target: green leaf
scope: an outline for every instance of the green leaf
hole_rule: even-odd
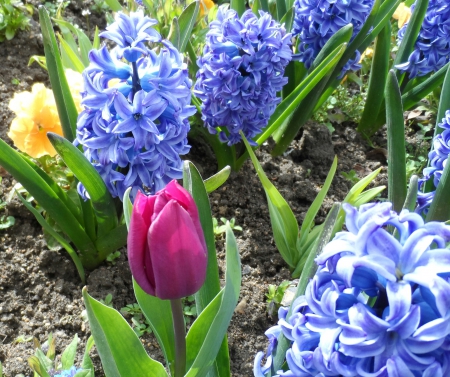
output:
[[[405,134],[403,114],[403,109],[400,90],[398,84],[394,71],[390,70],[385,92],[386,104],[387,134],[388,138],[387,142],[388,146],[388,199],[393,205],[393,210],[399,213],[402,208],[406,198],[407,185],[406,180],[406,161]]]
[[[121,224],[107,233],[103,236],[98,238],[95,242],[98,252],[98,259],[102,261],[111,253],[126,245],[127,239],[127,229],[126,224]]]
[[[296,246],[299,231],[297,221],[293,213],[288,204],[276,188],[270,181],[265,174],[250,145],[241,131],[241,135],[256,171],[265,191],[269,209],[271,224],[275,242],[278,249],[283,258],[291,268],[295,268],[300,259],[300,255]]]
[[[100,43],[99,30],[98,26],[96,26],[95,31],[93,42],[93,48],[95,49],[99,49],[100,47]]]
[[[105,0],[105,3],[110,7],[112,11],[117,12],[121,11],[123,9],[119,2],[116,0]]]
[[[408,190],[404,205],[403,204],[403,209],[407,209],[411,212],[413,212],[416,206],[417,201],[418,185],[418,176],[416,175],[412,175],[414,176],[411,176]]]
[[[230,0],[230,8],[234,10],[238,13],[239,17],[243,16],[242,15],[245,11],[245,0]],[[263,10],[268,11],[267,0],[260,0],[261,8]]]
[[[277,16],[277,20],[280,21],[285,15],[287,11],[286,4],[285,0],[276,0]],[[290,30],[292,29],[286,28],[286,30]],[[281,21],[280,23],[282,23]]]
[[[28,202],[16,191],[17,195],[26,208],[31,212],[32,212],[36,219],[43,228],[67,251],[74,263],[81,279],[84,284],[85,282],[85,275],[83,266],[79,257],[67,241],[50,226],[44,218],[39,211],[38,211]]]
[[[78,113],[73,100],[65,75],[52,25],[46,9],[42,5],[39,8],[39,14],[45,54],[49,76],[57,107],[60,120],[64,135],[71,143],[74,140],[75,136]]]
[[[429,210],[426,217],[426,222],[435,221],[448,221],[450,218],[450,164],[446,164],[445,166],[434,197]]]
[[[158,341],[166,361],[166,365],[170,367],[172,376],[175,359],[175,341],[170,301],[168,300],[162,300],[156,297],[146,294],[133,278],[133,285],[136,298],[139,305],[143,313],[147,319]]]
[[[391,38],[391,31],[390,24],[387,24],[380,33],[376,40],[372,66],[370,73],[369,83],[366,102],[362,116],[358,126],[357,131],[369,136],[377,131],[371,127],[379,112],[384,99],[384,93],[389,67],[390,48]]]
[[[82,226],[65,202],[52,188],[51,183],[47,181],[39,174],[24,160],[20,154],[0,139],[0,164],[32,195],[39,204],[59,226],[62,230],[72,241],[76,246],[80,252],[83,263],[91,263],[91,257],[96,253],[95,246],[84,230]]]
[[[130,187],[125,191],[123,201],[123,213],[127,229],[129,229],[130,222],[133,208],[133,205],[129,197],[132,187]]]
[[[94,366],[90,357],[89,354],[90,351],[94,345],[94,339],[92,335],[88,338],[85,349],[81,366],[82,369],[91,371],[89,372],[91,373],[86,376],[89,377],[95,377],[94,374]]]
[[[222,343],[236,306],[238,301],[241,284],[241,268],[238,249],[235,237],[231,228],[227,221],[226,240],[225,248],[226,250],[226,270],[225,287],[203,311],[192,325],[186,337],[187,359],[187,366],[189,369],[184,377],[196,377],[205,376],[206,373],[213,364],[217,354],[223,343]],[[218,368],[218,375],[223,376],[230,375],[229,369],[229,365],[216,363],[216,368]]]
[[[178,21],[179,27],[179,52],[185,52],[187,44],[192,34],[192,31],[198,16],[200,7],[200,1],[195,1],[188,6],[181,14]]]
[[[223,185],[228,178],[231,172],[231,170],[230,166],[227,166],[220,171],[204,181],[204,183],[207,193],[210,193],[214,191],[218,188]]]
[[[92,334],[94,338],[97,350],[100,356],[106,377],[128,377],[132,376],[147,377],[169,377],[162,364],[150,358],[147,354],[136,334],[119,312],[101,303],[89,296],[86,287],[83,290],[83,297],[87,312]]]
[[[85,67],[83,63],[79,57],[74,52],[68,44],[62,37],[61,35],[57,35],[60,42],[62,48],[65,52],[72,65],[75,69],[74,70],[79,72],[82,73]]]
[[[42,377],[51,377],[48,373],[46,367],[41,364],[39,358],[36,356],[32,356],[28,359],[28,363],[31,369],[33,370],[35,375]],[[52,368],[52,363],[51,362],[48,369]],[[41,353],[43,352],[39,350]],[[37,349],[36,352],[37,354]]]
[[[338,215],[341,212],[339,203],[335,203],[328,214],[327,217],[316,238],[314,244],[309,253],[300,276],[296,292],[294,299],[304,294],[308,283],[310,279],[314,274],[318,266],[314,262],[315,257],[322,253],[323,249],[333,235]],[[274,350],[273,359],[270,376],[275,375],[278,370],[282,369],[282,365],[284,364],[286,352],[291,346],[291,341],[285,338],[282,332],[278,338],[278,343]],[[291,304],[286,320],[290,317],[293,308]]]
[[[169,38],[170,42],[174,45],[175,48],[180,49],[180,30],[179,26],[178,19],[177,17],[174,17],[172,21],[172,22],[169,34]]]
[[[79,149],[72,145],[69,141],[58,135],[53,133],[48,133],[47,136],[54,147],[65,163],[84,186],[89,194],[97,220],[98,229],[97,233],[98,237],[102,237],[116,227],[118,222],[115,206],[112,198],[103,180],[99,174],[89,161],[85,157]]]
[[[337,167],[337,157],[335,157],[332,165],[322,188],[307,211],[300,230],[300,236],[297,244],[297,248],[300,253],[307,239],[308,234],[313,224],[315,218],[321,206],[330,187],[336,171]]]
[[[292,30],[293,23],[295,11],[294,7],[291,7],[287,9],[289,9],[284,15],[281,19],[280,24],[284,24],[286,30]]]
[[[71,368],[74,364],[78,343],[78,337],[76,333],[72,341],[69,345],[64,351],[61,356],[62,370],[67,370]]]

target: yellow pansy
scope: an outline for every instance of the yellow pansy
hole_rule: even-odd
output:
[[[398,28],[402,28],[406,22],[408,22],[411,16],[411,11],[410,7],[406,6],[404,2],[401,2],[394,13],[392,17],[397,20],[398,20]]]
[[[17,116],[12,122],[8,135],[13,141],[16,147],[20,150],[35,158],[47,155],[53,156],[57,154],[46,135],[47,132],[53,132],[62,135],[62,130],[55,103],[52,91],[48,89],[41,83],[33,84],[31,92],[24,92],[16,93],[9,103],[9,107]]]

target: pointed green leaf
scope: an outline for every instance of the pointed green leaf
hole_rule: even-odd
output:
[[[222,341],[225,335],[238,301],[241,284],[241,266],[239,256],[239,252],[233,232],[227,221],[226,228],[226,270],[225,287],[203,311],[192,325],[186,337],[187,360],[188,371],[184,377],[194,377],[205,376],[207,371],[213,366],[217,354],[222,345]],[[219,369],[219,376],[229,375],[229,365],[225,365],[217,363],[215,367]]]
[[[172,21],[172,22],[169,35],[169,39],[176,49],[180,50],[180,31],[178,19],[177,17],[174,17]]]
[[[242,15],[245,11],[245,0],[230,0],[230,8],[234,10],[238,13],[239,17],[243,16]],[[268,11],[268,7],[267,0],[260,0],[261,8],[263,10]]]
[[[117,216],[113,200],[103,180],[99,174],[89,161],[85,157],[79,149],[72,145],[69,141],[58,135],[53,133],[48,133],[47,136],[54,147],[65,163],[84,186],[89,194],[97,220],[98,230],[98,237],[102,237],[117,226]]]
[[[78,336],[76,333],[72,341],[62,354],[61,357],[62,370],[67,370],[71,368],[74,364],[78,343]]]
[[[300,258],[296,245],[299,231],[297,221],[293,213],[288,204],[276,188],[267,177],[264,172],[251,147],[241,131],[241,135],[256,171],[265,191],[267,199],[274,238],[277,247],[284,260],[291,268],[295,268]]]
[[[110,7],[112,11],[117,12],[121,11],[123,9],[119,2],[116,0],[105,0],[105,3]]]
[[[406,161],[405,134],[403,113],[403,109],[400,90],[398,84],[394,71],[390,70],[388,77],[385,94],[386,102],[386,110],[387,130],[388,138],[387,142],[388,146],[388,199],[393,205],[393,210],[399,213],[402,208],[406,198],[407,185],[406,180]]]
[[[204,181],[204,183],[207,193],[210,193],[214,191],[218,188],[223,185],[228,178],[231,172],[231,170],[230,166],[227,166],[214,175]]]
[[[136,334],[121,315],[115,310],[106,306],[89,296],[86,288],[83,288],[83,295],[90,326],[106,377],[128,377],[132,376],[147,377],[169,377],[162,364],[150,358],[147,354]]]
[[[433,200],[429,210],[426,217],[426,222],[435,221],[446,221],[450,220],[450,164],[447,163],[445,166],[440,180]]]
[[[45,54],[49,76],[57,107],[60,120],[64,135],[69,141],[73,141],[75,137],[77,119],[78,115],[65,75],[52,25],[46,9],[42,5],[39,8],[39,14]]]
[[[277,16],[277,20],[280,21],[285,15],[287,11],[285,0],[276,0]],[[286,30],[290,30],[292,29],[288,29]],[[282,23],[281,21],[280,23]]]
[[[289,9],[284,15],[281,19],[280,23],[283,24],[287,32],[290,32],[288,31],[292,30],[294,17],[295,11],[294,7],[291,7],[287,9]]]
[[[194,1],[183,11],[178,20],[179,28],[179,52],[185,52],[187,44],[192,34],[193,28],[198,17],[200,6],[200,1]]]
[[[91,373],[86,376],[89,377],[95,377],[94,374],[94,366],[90,357],[89,354],[90,351],[94,345],[94,339],[92,335],[88,338],[85,349],[81,366],[82,369],[91,371],[89,372]]]
[[[61,35],[57,35],[60,42],[60,44],[62,48],[65,52],[73,67],[75,71],[82,73],[85,67],[83,63],[79,57],[74,52],[70,47],[67,42],[63,39]]]
[[[132,212],[133,208],[133,205],[129,197],[132,187],[130,187],[125,191],[123,201],[123,213],[127,229],[129,229],[129,226]]]
[[[166,365],[170,366],[172,375],[175,359],[175,341],[170,301],[168,300],[162,300],[156,297],[146,294],[133,278],[133,285],[136,298],[139,305],[143,313],[147,319],[158,341],[166,361]]]
[[[418,184],[418,177],[417,175],[413,175],[410,179],[409,186],[407,194],[403,208],[409,210],[410,212],[414,211],[417,202]]]

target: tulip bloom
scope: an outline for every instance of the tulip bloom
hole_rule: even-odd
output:
[[[207,251],[196,205],[190,194],[173,179],[164,189],[151,196],[147,196],[139,192],[135,201],[130,224],[128,238],[128,256],[132,274],[139,285],[145,292],[158,298],[174,300],[191,295],[199,290],[205,280],[207,263]]]

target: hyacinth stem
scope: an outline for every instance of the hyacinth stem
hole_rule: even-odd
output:
[[[133,72],[132,77],[132,99],[134,99],[134,97],[135,93],[142,89],[141,88],[139,77],[138,74],[137,66],[136,62],[132,62],[132,68]]]
[[[170,300],[171,304],[173,323],[175,339],[175,372],[174,377],[184,377],[186,370],[186,355],[185,324],[184,320],[183,309],[181,299],[173,299],[175,300]]]

